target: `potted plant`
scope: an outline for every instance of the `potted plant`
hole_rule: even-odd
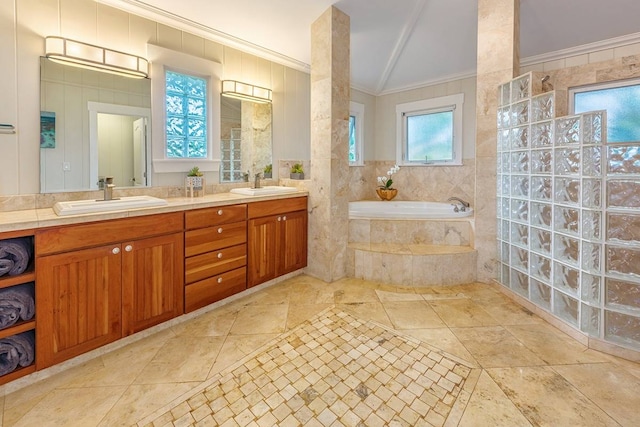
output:
[[[290,173],[290,177],[291,179],[302,180],[304,179],[304,172],[302,164],[298,163],[295,163],[291,168]]]
[[[193,168],[188,171],[186,179],[186,187],[191,190],[203,190],[204,186],[204,182],[203,173],[200,171],[198,166],[194,166]]]
[[[400,168],[398,165],[394,165],[387,173],[386,176],[378,177],[377,179],[378,183],[378,187],[375,191],[382,200],[391,200],[396,197],[397,193],[397,189],[392,188],[393,182],[392,178],[393,174],[398,172]]]
[[[271,179],[272,177],[272,164],[269,164],[264,167],[263,174],[264,179]]]

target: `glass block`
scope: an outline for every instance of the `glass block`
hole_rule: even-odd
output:
[[[627,281],[605,278],[605,307],[636,311],[640,314],[640,284]]]
[[[554,201],[561,204],[578,205],[580,196],[580,179],[564,178],[555,178],[554,185]]]
[[[553,143],[553,124],[552,120],[547,122],[535,123],[531,125],[531,148],[550,148]]]
[[[544,203],[530,202],[530,224],[534,226],[546,228],[548,229],[551,228],[552,220],[552,205]]]
[[[501,242],[501,262],[506,263],[504,264],[509,264],[510,250],[510,246],[509,244],[505,242]]]
[[[606,340],[618,343],[638,349],[640,349],[640,317],[630,315],[607,310],[605,310],[604,319],[604,335]]]
[[[582,242],[582,270],[593,273],[601,273],[602,246],[600,243]]]
[[[552,172],[553,158],[551,150],[532,150],[530,155],[531,157],[531,173],[540,174],[551,174]]]
[[[535,277],[545,283],[550,284],[551,282],[551,259],[534,253],[530,253],[530,273],[532,277]]]
[[[501,195],[507,196],[510,195],[510,191],[511,177],[510,175],[505,174],[500,176],[501,191]]]
[[[607,181],[607,207],[633,208],[640,208],[640,182],[636,181],[614,180]]]
[[[601,176],[602,172],[602,148],[598,146],[594,146],[590,147],[583,147],[582,166],[583,170],[582,171],[582,176],[591,176],[596,177]]]
[[[502,209],[501,216],[506,219],[510,218],[510,200],[506,198],[503,198],[504,202],[502,205]]]
[[[552,202],[552,178],[548,177],[539,177],[535,176],[530,178],[531,186],[531,199],[535,200]]]
[[[578,325],[578,315],[579,303],[576,299],[554,289],[553,300],[553,313],[560,318],[577,327]]]
[[[498,147],[499,151],[506,151],[510,150],[511,141],[510,137],[511,131],[508,129],[505,129],[498,131]]]
[[[606,134],[605,129],[606,126],[605,111],[598,111],[596,112],[584,113],[582,116],[583,140],[583,144],[600,144],[604,142]]]
[[[537,121],[553,119],[555,116],[555,98],[553,92],[549,92],[534,97],[531,99],[532,109],[532,121],[538,122]]]
[[[579,295],[580,279],[580,271],[560,263],[554,261],[553,278],[553,288],[560,289],[568,293],[577,297]]]
[[[640,278],[640,249],[636,249],[628,247],[619,247],[610,245],[606,245],[606,272],[633,277]]]
[[[512,152],[511,157],[511,171],[514,173],[527,173],[529,169],[529,151],[519,151],[517,152]]]
[[[580,250],[579,240],[560,234],[554,233],[554,258],[567,263],[573,266],[577,267],[579,266]]]
[[[608,241],[617,241],[635,243],[640,243],[640,215],[616,213],[609,213],[607,217],[607,228],[606,232]]]
[[[582,206],[587,208],[591,208],[598,209],[602,206],[602,181],[599,179],[583,179],[582,184]]]
[[[554,167],[556,175],[576,175],[580,173],[580,157],[581,151],[579,147],[574,148],[558,148],[554,150]]]
[[[632,145],[619,145],[611,145],[607,147],[608,157],[608,174],[640,174],[640,145],[636,144]]]
[[[510,103],[510,96],[511,92],[510,91],[511,85],[510,83],[506,83],[500,86],[501,90],[501,96],[500,101],[501,99],[501,105],[506,105]]]
[[[502,169],[501,170],[502,173],[510,173],[511,168],[510,164],[511,165],[510,161],[511,155],[509,152],[505,152],[501,154],[501,159],[500,164]]]
[[[502,268],[501,269],[502,273],[501,276],[502,280],[501,284],[505,286],[506,287],[510,287],[510,270],[509,265],[505,264],[502,264]]]
[[[600,309],[595,307],[590,306],[582,303],[581,308],[580,319],[581,317],[580,325],[580,329],[584,332],[591,336],[599,337],[600,333]]]
[[[511,243],[518,246],[526,248],[528,247],[528,241],[529,227],[526,225],[515,223],[511,223],[510,229],[511,233]]]
[[[510,268],[510,288],[517,293],[527,298],[529,297],[528,286],[529,279],[528,275],[524,273],[513,268]]]
[[[579,209],[564,207],[560,206],[556,206],[554,210],[554,230],[579,237],[580,211]]]
[[[515,221],[528,223],[529,206],[529,202],[525,200],[513,199],[511,201],[511,219]]]
[[[529,253],[527,249],[516,247],[518,246],[511,246],[511,250],[510,254],[511,258],[511,266],[519,269],[523,271],[528,271],[529,261]]]
[[[513,175],[511,181],[511,195],[516,197],[529,198],[529,176]]]
[[[497,218],[499,219],[503,217],[502,215],[502,211],[503,203],[508,203],[508,199],[506,199],[501,197],[497,197],[496,200],[496,206]]]
[[[581,277],[581,300],[594,304],[599,304],[600,302],[601,276],[597,275],[593,275],[588,273],[582,272]]]
[[[515,150],[519,150],[528,148],[529,144],[529,137],[530,133],[529,126],[519,126],[512,129],[511,130],[510,140],[511,144],[511,149]]]
[[[529,123],[530,105],[529,100],[525,100],[514,104],[511,107],[511,126],[518,126]]]
[[[511,103],[524,99],[531,97],[531,73],[527,73],[511,81]]]
[[[536,228],[531,228],[530,232],[530,236],[531,250],[544,254],[551,255],[552,234],[550,231]]]
[[[511,121],[510,107],[508,106],[504,106],[506,107],[499,108],[497,112],[497,123],[498,129],[506,129],[510,127],[511,126],[510,119]]]
[[[506,241],[510,241],[510,222],[507,220],[502,220],[501,225],[501,233],[502,239]]]
[[[572,116],[570,117],[561,118],[555,120],[555,127],[554,136],[556,145],[576,144],[580,142],[580,116]]]
[[[530,288],[531,300],[538,306],[542,308],[551,311],[551,287],[535,279],[531,278],[530,281]]]

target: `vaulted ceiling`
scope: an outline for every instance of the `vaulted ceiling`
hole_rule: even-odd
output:
[[[477,0],[179,0],[97,0],[168,24],[177,23],[183,26],[192,26],[196,32],[215,35],[238,47],[300,69],[308,69],[310,61],[310,26],[329,6],[334,5],[351,17],[351,78],[353,88],[377,95],[475,74],[477,35]],[[550,60],[559,57],[587,52],[640,40],[640,0],[521,0],[521,60],[526,63],[541,59]]]

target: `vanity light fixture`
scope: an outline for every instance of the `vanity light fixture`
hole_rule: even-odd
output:
[[[268,103],[272,102],[272,91],[269,89],[253,85],[232,80],[222,80],[222,89],[221,94],[224,96],[260,103]]]
[[[113,74],[134,78],[147,78],[149,69],[148,61],[141,57],[77,41],[55,36],[49,36],[45,38],[45,56],[54,61],[68,65],[89,69],[97,70]]]

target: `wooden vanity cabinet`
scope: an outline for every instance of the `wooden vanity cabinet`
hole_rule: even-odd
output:
[[[36,329],[37,361],[38,369],[50,366],[179,315],[183,313],[183,257],[184,249],[182,213],[170,213],[36,230],[36,275],[38,279],[36,291],[36,317],[41,320],[42,329]]]
[[[307,197],[294,198],[257,202],[249,204],[248,211],[249,218],[248,231],[248,271],[247,286],[251,287],[307,266],[307,226],[308,222],[307,205]]]
[[[247,204],[239,204],[214,208],[204,208],[185,212],[185,312],[190,312],[230,296],[246,289],[247,235]]]

